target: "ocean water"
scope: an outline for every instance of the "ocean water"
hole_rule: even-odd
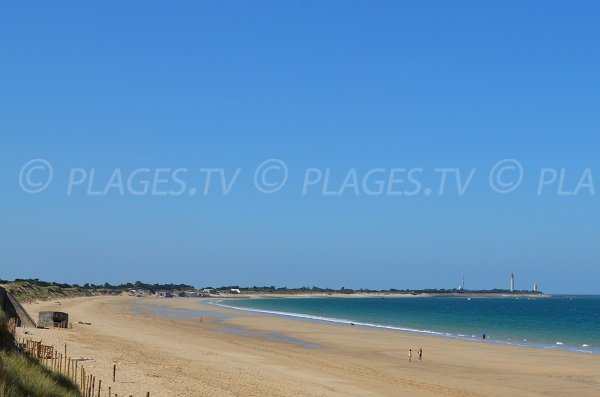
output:
[[[392,330],[425,333],[460,339],[480,340],[485,332],[487,342],[519,345],[549,349],[567,350],[600,355],[600,296],[561,297],[539,298],[417,298],[299,298],[283,299],[279,298],[222,300],[214,303],[224,306],[278,315],[282,315],[315,321],[326,321],[344,324],[353,323],[358,326],[386,328]]]

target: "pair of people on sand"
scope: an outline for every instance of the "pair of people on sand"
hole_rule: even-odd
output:
[[[419,361],[423,361],[422,360],[423,351],[422,348],[419,348],[418,353],[418,354]],[[409,349],[408,358],[409,356],[409,362],[412,362],[412,349]]]

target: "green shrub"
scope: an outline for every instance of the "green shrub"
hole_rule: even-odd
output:
[[[0,351],[5,351],[9,350],[14,349],[14,344],[13,337],[8,328],[8,319],[4,312],[0,309]]]

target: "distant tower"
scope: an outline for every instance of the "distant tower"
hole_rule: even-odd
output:
[[[511,273],[510,280],[510,292],[514,292],[515,290],[515,278],[514,273]]]
[[[537,282],[535,285],[534,283],[533,290],[534,292],[538,292],[539,290]]]
[[[465,283],[464,276],[462,277],[461,290],[463,290],[464,292],[465,288]]]

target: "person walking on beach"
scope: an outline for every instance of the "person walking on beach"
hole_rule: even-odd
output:
[[[422,360],[423,351],[421,347],[418,352],[419,357],[419,361],[423,361]]]
[[[408,358],[410,359],[407,361],[411,362],[412,360],[412,349],[409,349]]]
[[[486,338],[486,334],[484,333],[482,337],[483,342],[485,342]]]

